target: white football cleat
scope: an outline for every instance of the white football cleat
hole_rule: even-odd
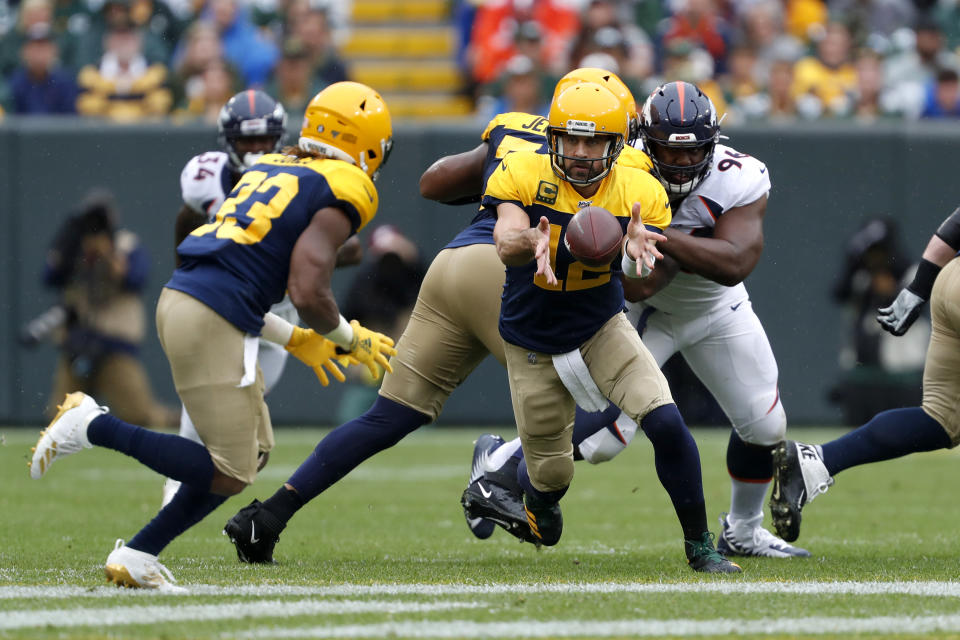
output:
[[[176,581],[169,570],[159,562],[156,556],[127,547],[122,539],[118,539],[115,544],[115,548],[108,556],[105,567],[105,574],[108,582],[115,584],[119,587],[153,589],[168,592],[187,592],[185,588],[176,585]]]
[[[805,549],[794,546],[777,537],[762,526],[763,513],[756,517],[743,520],[732,520],[728,514],[722,514],[720,518],[721,532],[717,545],[717,550],[725,556],[745,556],[779,558],[810,557],[810,552]]]
[[[107,407],[99,406],[93,398],[81,392],[75,392],[66,395],[62,404],[58,406],[58,412],[44,431],[33,450],[33,455],[29,464],[30,474],[33,479],[40,479],[56,460],[93,446],[87,438],[87,427],[92,419],[108,411]]]
[[[773,488],[769,502],[774,526],[778,534],[785,540],[791,542],[797,539],[799,534],[803,507],[818,496],[824,493],[835,483],[824,463],[821,446],[786,440],[777,445],[772,452],[774,467]]]
[[[164,483],[162,490],[162,499],[161,508],[166,507],[174,497],[181,486],[181,482],[168,478],[167,478]]]

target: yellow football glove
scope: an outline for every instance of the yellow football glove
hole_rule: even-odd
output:
[[[303,363],[312,368],[322,386],[328,386],[329,382],[327,371],[336,379],[341,382],[345,382],[345,376],[339,366],[346,366],[350,362],[345,363],[342,356],[338,357],[336,344],[311,329],[307,329],[295,326],[290,339],[284,348]]]
[[[397,351],[393,348],[394,342],[390,337],[363,327],[357,320],[352,320],[350,324],[353,330],[353,337],[349,350],[340,349],[340,353],[352,357],[359,364],[366,366],[373,380],[379,379],[382,372],[378,369],[378,365],[387,372],[392,372],[392,368],[389,363],[388,356],[395,356]]]

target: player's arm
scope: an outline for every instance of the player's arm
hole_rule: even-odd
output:
[[[903,335],[918,317],[922,307],[929,298],[936,278],[943,266],[955,257],[960,247],[960,208],[958,208],[941,224],[937,231],[930,239],[923,253],[913,281],[902,290],[890,306],[879,309],[877,319],[883,329],[897,336]]]
[[[326,340],[322,344],[325,361],[330,359],[327,341],[335,344],[335,353],[349,356],[354,362],[367,366],[374,378],[380,374],[379,367],[391,372],[388,357],[396,354],[391,338],[363,327],[355,320],[348,322],[340,313],[331,288],[331,276],[336,264],[337,249],[346,242],[352,231],[350,220],[339,208],[327,207],[315,213],[310,223],[296,242],[291,256],[290,271],[287,288],[291,299],[305,323]],[[298,346],[292,342],[287,345],[292,354],[297,355],[292,349]],[[294,330],[293,339],[303,335]]]
[[[321,334],[325,334],[337,328],[340,323],[339,310],[331,288],[331,277],[337,261],[337,251],[352,234],[350,219],[339,208],[327,207],[315,213],[310,223],[300,236],[292,251],[287,289],[291,299],[303,321],[311,328]]]
[[[483,167],[489,144],[485,141],[472,150],[457,154],[443,157],[434,162],[422,175],[419,182],[420,193],[425,198],[447,204],[463,204],[479,201],[483,180]]]
[[[663,245],[663,252],[671,256],[685,269],[725,286],[733,286],[741,282],[752,272],[759,260],[763,250],[763,231],[762,226],[767,204],[767,196],[763,195],[752,203],[731,209],[717,219],[712,238],[696,237],[674,229],[664,231],[669,241]]]
[[[638,302],[646,299],[654,295],[666,287],[679,271],[679,264],[667,255],[656,261],[655,267],[647,277],[641,278],[622,277],[625,299],[629,302]]]
[[[670,216],[666,215],[657,226],[648,227],[643,220],[643,205],[636,201],[631,208],[631,219],[627,226],[627,232],[623,243],[621,269],[626,279],[643,279],[648,277],[654,269],[657,260],[661,260],[665,257],[657,248],[657,243],[667,239],[661,232],[664,226],[669,223]]]
[[[550,265],[550,228],[548,218],[541,216],[537,227],[531,227],[528,215],[520,206],[510,202],[497,204],[497,220],[494,230],[494,239],[499,257],[506,266],[521,266],[533,260],[537,261],[537,275],[545,275],[549,284],[557,284],[557,279]]]
[[[336,268],[355,265],[361,263],[363,256],[363,247],[357,236],[352,236],[337,250]]]
[[[174,231],[175,237],[175,241],[174,245],[175,249],[193,230],[204,224],[208,221],[206,215],[195,210],[188,205],[184,204],[178,213],[176,218]],[[175,253],[175,263],[178,267],[180,263],[179,255]]]

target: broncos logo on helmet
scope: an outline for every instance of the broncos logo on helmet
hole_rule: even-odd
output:
[[[254,90],[246,90],[236,94],[222,107],[218,119],[218,140],[228,155],[231,167],[238,173],[248,169],[254,164],[267,152],[272,153],[280,150],[286,130],[286,113],[282,105],[262,91]],[[265,144],[254,144],[256,150],[242,148],[255,141],[261,141]]]
[[[679,81],[665,84],[657,88],[646,100],[640,116],[640,135],[652,161],[654,175],[661,181],[671,198],[689,195],[709,173],[715,147],[720,137],[720,128],[715,108],[709,97],[693,84]],[[688,153],[665,153],[664,149]]]

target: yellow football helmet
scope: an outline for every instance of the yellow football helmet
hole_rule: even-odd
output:
[[[552,100],[546,131],[548,151],[554,173],[562,179],[576,185],[585,185],[597,182],[606,176],[623,149],[628,129],[627,113],[620,99],[605,87],[591,82],[582,82],[568,87]],[[584,158],[571,155],[564,150],[564,139],[568,136],[577,136],[587,138],[606,138],[606,143],[600,156]],[[589,174],[584,179],[571,176],[566,165],[566,161],[583,163],[588,162],[593,163]],[[596,163],[601,165],[597,172]]]
[[[583,82],[592,82],[604,86],[617,96],[623,103],[629,118],[629,129],[626,143],[632,146],[639,136],[640,117],[636,101],[631,91],[621,79],[614,73],[601,68],[584,67],[572,70],[559,80],[554,91],[554,97],[570,86]]]
[[[298,145],[301,150],[350,162],[365,171],[375,181],[392,150],[392,129],[391,118],[385,102],[377,92],[368,86],[357,82],[337,82],[319,92],[309,103],[306,108]]]

